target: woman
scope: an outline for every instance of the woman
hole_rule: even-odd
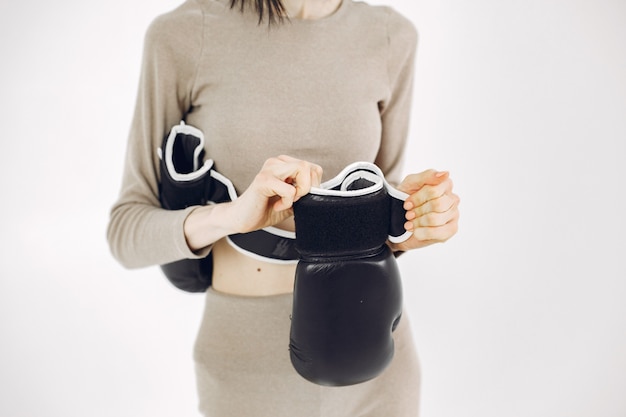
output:
[[[390,246],[399,253],[450,239],[457,231],[458,200],[447,172],[427,171],[400,179],[410,114],[411,89],[417,34],[412,24],[392,9],[348,0],[254,0],[188,0],[176,9],[155,19],[147,32],[137,106],[131,127],[121,193],[111,212],[108,237],[113,255],[127,268],[164,264],[183,259],[213,258],[212,285],[207,292],[205,312],[194,351],[201,412],[208,416],[417,416],[418,410],[419,370],[406,313],[394,333],[396,354],[392,363],[380,376],[364,383],[343,387],[328,387],[310,383],[297,374],[289,362],[288,343],[295,264],[273,263],[244,255],[226,241],[225,236],[253,231],[269,226],[293,232],[292,203],[354,161],[371,161],[381,168],[387,180],[410,195],[405,202],[407,230],[414,233],[408,241]],[[182,120],[205,133],[205,149],[219,171],[232,182],[239,196],[234,201],[176,210],[163,210],[159,202],[159,157],[156,151],[169,130]]]

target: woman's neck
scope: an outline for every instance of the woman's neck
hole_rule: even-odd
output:
[[[288,17],[293,19],[312,20],[324,18],[334,13],[339,7],[342,1],[343,0],[282,0]]]

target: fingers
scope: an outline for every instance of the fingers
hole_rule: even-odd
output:
[[[458,220],[459,217],[458,202],[455,202],[446,212],[437,212],[431,211],[418,215],[413,211],[408,211],[406,215],[407,221],[405,225],[405,229],[412,231],[421,227],[436,227],[444,225],[452,221]]]
[[[458,230],[458,218],[456,218],[443,225],[432,227],[419,227],[413,230],[413,238],[422,243],[426,242],[433,243],[437,242],[441,243],[446,241],[456,234]]]
[[[406,201],[404,207],[407,211],[407,220],[418,219],[426,215],[431,214],[447,213],[460,203],[459,197],[453,193],[449,192],[425,202],[414,208],[415,203],[412,201]],[[427,226],[430,224],[425,224],[423,225]]]
[[[268,198],[278,197],[272,207],[278,211],[284,210],[289,208],[301,197],[309,193],[311,187],[320,185],[323,172],[321,166],[284,155],[275,158],[271,158],[266,161],[261,171],[257,176],[257,179],[260,184],[264,195]]]
[[[319,186],[321,183],[323,172],[322,168],[318,165],[305,161],[299,160],[286,156],[282,156],[278,159],[283,159],[288,164],[284,167],[290,169],[286,182],[290,183],[296,190],[294,201],[296,201],[301,197],[309,193],[311,188]]]
[[[447,195],[450,196],[452,193],[453,183],[446,172],[445,175],[438,178],[439,182],[433,185],[429,184],[421,186],[418,190],[412,193],[405,202],[404,206],[405,210],[411,210],[431,201],[439,199]],[[434,203],[439,205],[436,211],[444,211],[448,208],[443,208],[439,207],[443,203],[445,206],[445,201]]]
[[[404,188],[414,190],[404,202],[404,208],[406,212],[405,230],[413,232],[412,246],[419,247],[437,242],[444,242],[451,238],[458,230],[459,209],[460,198],[452,192],[453,184],[448,172],[440,172],[433,170],[429,170],[422,173],[407,176],[403,182]]]
[[[395,245],[395,250],[405,251],[423,247],[438,243],[442,243],[447,241],[457,233],[458,229],[458,214],[446,223],[438,226],[427,226],[413,227],[412,222],[408,222],[405,226],[407,229],[412,231],[411,237],[406,241]]]
[[[437,171],[433,169],[429,169],[420,173],[408,175],[397,187],[399,190],[411,195],[427,185],[435,186],[450,178],[448,171]]]
[[[407,210],[406,219],[412,222],[414,227],[431,227],[445,224],[454,217],[458,217],[458,206],[460,203],[460,198],[455,194],[450,191],[440,196],[427,201],[420,205],[412,209]],[[413,202],[408,200],[405,203],[405,209],[412,206]]]

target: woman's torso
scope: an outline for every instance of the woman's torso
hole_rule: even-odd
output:
[[[201,129],[205,135],[207,156],[214,160],[216,170],[232,181],[237,193],[243,193],[267,158],[283,154],[316,163],[324,169],[324,180],[334,177],[347,165],[356,161],[375,161],[381,150],[382,137],[381,105],[391,96],[387,11],[372,9],[344,0],[340,9],[333,15],[317,21],[292,21],[269,29],[262,24],[258,26],[254,15],[242,16],[235,10],[226,11],[230,17],[217,19],[206,27],[202,56],[199,63],[191,110],[186,116],[186,122]],[[279,294],[292,291],[295,265],[270,263],[251,258],[239,252],[224,239],[215,244],[212,250],[214,259],[213,286],[215,290],[233,294],[256,296]],[[277,227],[293,231],[293,219]],[[224,31],[233,34],[225,38]]]

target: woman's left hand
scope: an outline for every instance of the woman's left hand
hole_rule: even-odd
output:
[[[448,172],[440,172],[431,169],[417,174],[408,175],[397,188],[409,195],[404,204],[406,215],[405,229],[414,233],[407,241],[390,245],[394,251],[405,251],[447,241],[458,231],[459,208],[460,198],[452,192],[453,184]]]

